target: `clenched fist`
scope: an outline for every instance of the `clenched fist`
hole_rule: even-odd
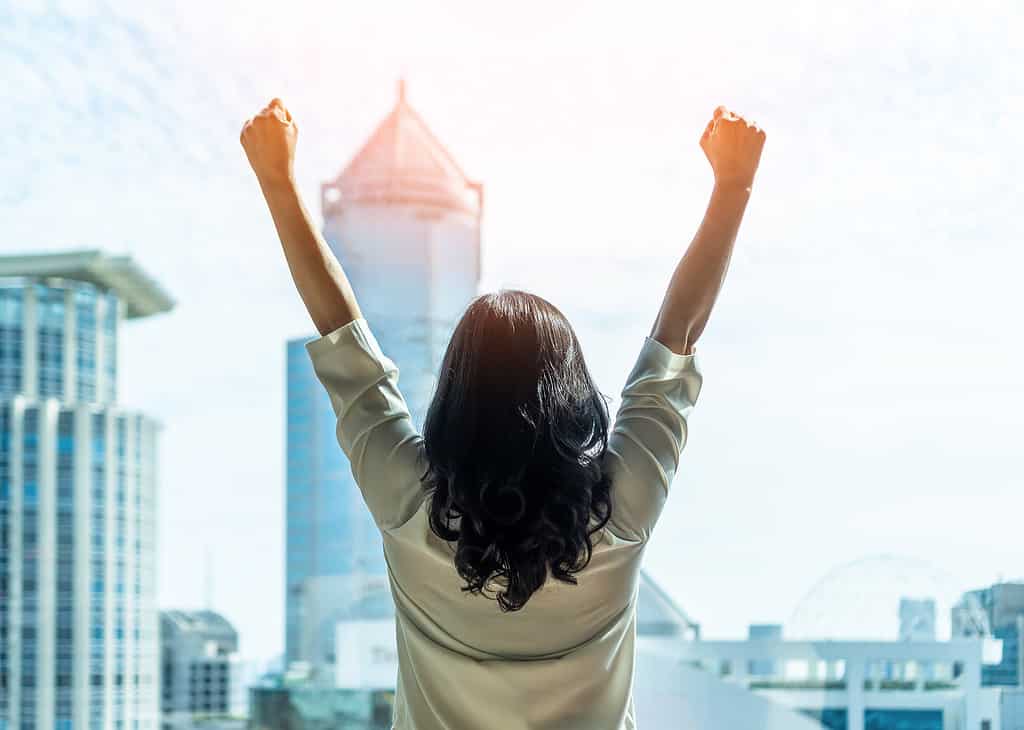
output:
[[[716,184],[723,185],[735,184],[745,187],[750,187],[757,169],[766,136],[764,131],[720,105],[715,111],[700,140],[700,145],[708,159],[714,172]]]
[[[292,180],[294,155],[298,130],[290,114],[280,99],[274,98],[266,107],[244,124],[240,136],[240,141],[245,151],[251,166],[261,184],[284,182]]]

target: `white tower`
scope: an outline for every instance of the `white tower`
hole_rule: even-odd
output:
[[[322,185],[324,235],[352,282],[362,310],[386,354],[400,366],[402,389],[417,425],[422,425],[440,361],[454,325],[476,292],[480,273],[480,227],[483,188],[469,179],[408,103],[400,82],[396,104],[338,176]],[[288,344],[287,487],[288,499],[287,536],[286,654],[288,661],[305,661],[319,667],[335,663],[335,623],[339,618],[358,619],[351,611],[387,579],[379,534],[352,480],[348,462],[335,443],[336,417],[310,366],[303,339]]]
[[[406,100],[404,82],[399,82],[397,101],[393,109],[336,179],[321,185],[325,236],[351,279],[362,308],[385,352],[396,361],[402,373],[403,391],[416,421],[422,421],[432,390],[436,371],[455,323],[477,290],[480,274],[480,226],[482,211],[482,185],[471,181]]]

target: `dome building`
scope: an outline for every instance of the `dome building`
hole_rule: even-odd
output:
[[[969,595],[962,599],[956,582],[924,560],[881,554],[840,566],[818,581],[801,601],[783,631],[742,641],[697,641],[686,643],[681,652],[686,664],[703,668],[705,677],[717,676],[723,683],[808,718],[827,730],[972,730],[999,727],[999,696],[983,686],[983,672],[999,659],[999,647],[983,635],[964,636],[950,631],[950,610],[956,604],[974,627],[985,619],[970,607]],[[776,727],[750,721],[744,727]]]

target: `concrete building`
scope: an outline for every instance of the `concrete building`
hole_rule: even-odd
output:
[[[407,101],[401,84],[395,106],[337,178],[321,185],[325,239],[342,262],[382,348],[399,365],[403,392],[415,419],[421,424],[435,383],[435,375],[455,322],[477,291],[480,269],[481,186],[470,181]],[[308,662],[316,672],[334,673],[334,617],[360,602],[364,583],[371,586],[386,575],[380,537],[353,481],[348,462],[336,443],[334,415],[327,397],[314,376],[302,339],[287,344],[286,660]]]
[[[755,641],[767,640],[774,641],[782,640],[783,634],[783,627],[779,624],[753,624],[748,627],[748,641]],[[773,676],[780,670],[776,662],[755,660],[749,664],[749,673],[756,676]]]
[[[161,671],[161,725],[164,730],[184,730],[214,722],[214,718],[244,716],[246,709],[245,689],[242,685],[242,665],[238,655],[238,636],[232,625],[216,612],[205,611],[162,611],[160,615]]]
[[[1002,642],[1002,659],[998,664],[984,667],[981,680],[985,686],[1019,688],[1024,688],[1024,582],[1008,583],[998,583],[986,588],[968,592],[952,610],[953,631],[955,635],[968,636],[986,633],[986,627],[994,638]],[[987,621],[978,622],[972,619],[979,609]]]
[[[702,643],[699,625],[668,596],[648,574],[642,573],[638,592],[637,644],[634,699],[639,727],[654,730],[733,730],[740,728],[782,730],[821,730],[821,725],[786,706],[774,702],[732,682],[716,673],[704,671],[695,664],[687,648]]]
[[[0,729],[157,728],[157,613],[155,605],[155,537],[157,424],[145,415],[122,407],[117,401],[118,347],[122,321],[167,312],[174,304],[167,294],[129,259],[85,251],[75,253],[0,257]]]
[[[937,637],[936,622],[936,604],[934,599],[926,598],[922,599],[906,598],[901,598],[899,608],[899,619],[900,623],[899,636],[900,640],[913,641],[935,641]]]
[[[954,635],[964,636],[991,636],[1000,647],[998,660],[982,667],[982,685],[993,697],[1000,710],[1000,725],[992,725],[992,730],[1024,730],[1024,582],[1001,582],[986,588],[967,592],[951,610]]]
[[[344,649],[336,644],[338,624],[361,619],[394,619],[394,611],[387,576],[354,575],[318,576],[305,579],[299,586],[299,614],[302,618],[299,636],[300,662],[311,670],[319,682],[333,684],[337,664],[341,661]]]
[[[1000,693],[1000,706],[1001,730],[1024,730],[1024,689],[1011,689],[1003,688]]]
[[[961,638],[946,642],[928,641],[890,641],[886,642],[761,640],[757,641],[699,641],[687,643],[681,650],[681,659],[731,683],[808,716],[830,730],[999,730],[999,707],[993,697],[982,692],[981,675],[987,655],[985,638]],[[776,676],[751,675],[748,670],[751,665],[770,661],[782,669]]]

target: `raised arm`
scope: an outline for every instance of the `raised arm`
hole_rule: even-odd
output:
[[[711,198],[702,223],[675,271],[650,336],[678,354],[691,354],[692,347],[704,330],[724,280],[735,240],[749,196],[766,134],[756,126],[722,107],[717,107],[701,138],[700,144],[712,166],[715,182]]]
[[[281,101],[276,98],[260,112],[244,124],[240,140],[258,180],[278,233],[296,287],[318,331],[323,336],[362,316],[350,284],[341,266],[316,227],[304,205],[293,176],[293,163],[298,130],[290,114]]]

